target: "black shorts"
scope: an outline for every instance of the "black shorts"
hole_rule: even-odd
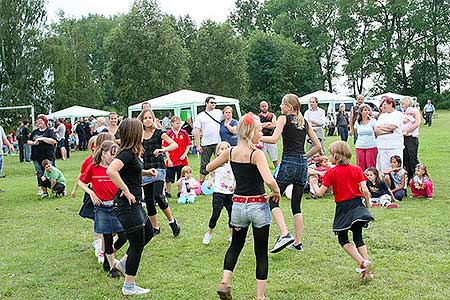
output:
[[[181,171],[184,166],[182,165],[178,165],[180,166],[168,167],[166,169],[166,182],[174,183],[175,181],[175,174],[177,179],[177,180],[181,178]]]

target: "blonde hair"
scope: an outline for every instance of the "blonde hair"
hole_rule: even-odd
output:
[[[181,122],[181,118],[177,116],[173,116],[171,119],[172,124],[173,123],[178,121]]]
[[[246,114],[240,119],[240,120],[237,126],[237,133],[238,139],[239,141],[243,140],[247,142],[250,149],[255,149],[255,146],[252,141],[256,129],[258,124],[260,124],[260,120],[259,117],[251,112],[250,112]]]
[[[97,127],[104,126],[106,122],[105,118],[103,117],[98,117],[97,120]]]
[[[231,112],[233,112],[233,108],[230,106],[225,106],[222,110],[223,114],[226,110],[231,110]]]
[[[108,132],[103,132],[99,134],[98,134],[96,139],[95,142],[95,148],[99,148],[105,140],[106,141],[114,141],[115,139],[114,135]]]
[[[111,150],[115,149],[114,153],[113,154],[117,153],[117,151],[119,147],[114,141],[109,140],[105,140],[99,147],[97,147],[94,153],[93,159],[93,163],[96,167],[97,166],[101,163],[102,159],[102,156],[103,152],[110,152],[108,151],[114,152]]]
[[[340,141],[336,141],[331,144],[328,149],[332,158],[335,160],[338,165],[348,165],[352,156],[351,150],[349,146],[346,142]]]
[[[400,100],[400,103],[403,104],[403,103],[407,105],[407,107],[411,107],[413,104],[413,103],[412,99],[408,96],[405,97]]]
[[[147,112],[151,114],[153,121],[153,125],[152,123],[151,129],[156,129],[157,127],[157,123],[155,115],[153,111],[151,110],[145,109],[138,115],[137,119],[143,123],[144,116]],[[143,126],[144,130],[145,130],[144,124]]]
[[[221,146],[225,145],[228,148],[226,149],[231,148],[231,146],[228,142],[224,141],[223,141],[219,143],[218,143],[215,150],[215,155],[218,156],[218,152]]]
[[[300,107],[300,102],[298,96],[294,94],[286,94],[282,99],[282,103],[286,105],[290,105],[293,109],[295,112],[295,117],[293,121],[292,121],[296,126],[298,128],[302,130],[305,126],[305,120],[301,112]]]
[[[94,153],[96,146],[96,141],[98,136],[93,136],[89,139],[87,147],[91,153]]]
[[[187,172],[192,173],[192,168],[189,166],[184,166],[181,171],[181,176],[183,176],[184,177]]]

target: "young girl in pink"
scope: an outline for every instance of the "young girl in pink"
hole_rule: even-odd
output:
[[[428,174],[426,165],[420,163],[416,165],[415,171],[415,175],[411,181],[410,186],[412,193],[412,197],[416,198],[422,196],[427,197],[427,200],[432,200],[433,188],[433,184]]]
[[[368,210],[370,194],[366,184],[367,178],[364,174],[359,166],[350,165],[351,154],[351,150],[347,143],[342,141],[338,141],[331,144],[329,148],[330,161],[337,166],[329,170],[326,173],[321,187],[317,193],[318,196],[323,196],[329,187],[333,187],[333,192],[336,204],[336,208],[333,226],[333,230],[338,236],[339,243],[348,255],[352,257],[358,265],[357,270],[360,274],[361,281],[369,281],[372,277],[371,271],[373,267],[369,258],[367,246],[365,244],[362,235],[362,228],[374,219]],[[348,230],[352,231],[354,244],[350,243],[348,236]],[[364,198],[365,204],[362,203]]]
[[[314,198],[316,197],[316,193],[319,189],[321,185],[326,172],[330,169],[331,169],[331,167],[328,163],[328,158],[325,156],[318,156],[315,160],[315,166],[314,173],[309,176],[309,180],[311,196]]]

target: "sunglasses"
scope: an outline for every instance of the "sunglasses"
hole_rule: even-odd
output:
[[[211,101],[208,103],[213,104],[214,104],[214,105],[218,103],[216,102]]]

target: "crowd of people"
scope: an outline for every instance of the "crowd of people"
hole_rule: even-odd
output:
[[[112,112],[108,118],[81,118],[72,127],[62,119],[57,119],[52,129],[45,115],[38,115],[35,129],[28,134],[25,123],[21,124],[21,135],[27,138],[20,143],[24,149],[23,161],[33,161],[36,172],[39,194],[43,198],[48,197],[51,191],[55,197],[66,195],[67,183],[61,171],[55,165],[55,151],[59,151],[62,159],[67,159],[73,144],[80,150],[89,150],[90,154],[83,162],[71,195],[76,196],[77,186],[85,192],[81,215],[94,220],[94,246],[99,260],[110,278],[125,277],[122,289],[123,295],[141,295],[150,291],[135,284],[143,249],[153,237],[161,232],[156,206],[163,212],[173,235],[178,237],[182,230],[170,208],[168,198],[173,197],[172,184],[176,183],[178,204],[194,204],[198,195],[211,190],[212,198],[211,216],[202,242],[209,245],[223,207],[227,211],[230,245],[225,254],[222,279],[217,290],[220,299],[232,299],[231,290],[232,275],[245,242],[249,227],[252,227],[256,265],[256,299],[264,300],[269,267],[268,256],[269,230],[272,216],[280,232],[270,252],[277,253],[286,248],[295,251],[304,251],[302,237],[305,225],[301,207],[302,196],[308,192],[312,198],[322,197],[326,193],[333,193],[337,208],[332,226],[341,247],[357,264],[357,270],[363,282],[373,278],[373,266],[361,232],[373,218],[367,208],[381,206],[388,208],[398,208],[397,202],[406,197],[408,185],[414,198],[422,196],[432,200],[433,186],[426,165],[418,161],[419,129],[422,117],[408,96],[400,101],[403,112],[396,111],[394,99],[385,96],[380,103],[380,113],[376,118],[362,96],[358,96],[349,116],[345,113],[345,106],[340,105],[336,123],[341,140],[333,143],[325,150],[325,111],[319,107],[317,98],[311,98],[309,108],[303,115],[298,97],[288,93],[281,100],[279,117],[269,110],[269,105],[265,100],[259,104],[260,114],[247,113],[238,120],[233,118],[233,109],[229,105],[219,111],[215,97],[205,98],[205,110],[183,124],[180,118],[167,113],[162,120],[157,119],[149,103],[143,103],[141,112],[137,118],[125,118],[119,122],[119,116]],[[279,201],[289,188],[294,230],[293,235],[289,231]],[[195,143],[195,150],[200,156],[200,173],[197,181],[189,164],[188,155],[193,147],[191,137]],[[347,141],[349,135],[354,137],[356,165],[349,164],[353,153]],[[114,255],[128,240],[129,245],[125,255],[119,261]],[[1,128],[0,137],[7,147],[12,147]],[[282,138],[282,153],[279,161],[277,142]],[[278,171],[275,175],[270,171],[268,159]],[[353,232],[353,243],[349,242],[348,231]],[[29,159],[24,146],[31,147]],[[265,184],[271,192],[266,194]]]

